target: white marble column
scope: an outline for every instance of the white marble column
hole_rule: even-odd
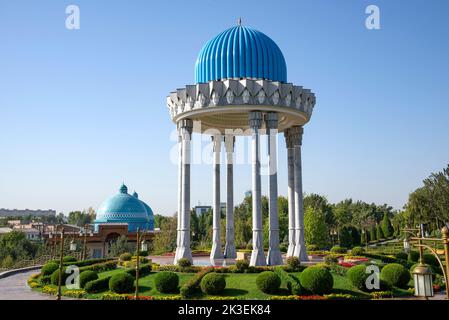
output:
[[[213,179],[213,222],[212,247],[210,257],[211,264],[216,265],[221,261],[217,261],[224,258],[221,250],[220,223],[221,218],[220,193],[220,161],[221,151],[222,135],[212,135],[213,151],[213,166],[214,170]]]
[[[250,262],[250,266],[265,266],[266,264],[263,245],[263,229],[262,222],[261,199],[261,187],[260,164],[260,142],[259,131],[261,127],[263,119],[263,116],[262,112],[256,111],[249,112],[249,124],[252,131],[252,207],[253,241],[253,247]]]
[[[175,256],[174,262],[175,261],[179,260],[178,259],[180,244],[180,238],[181,236],[180,231],[182,223],[181,221],[182,215],[182,182],[183,184],[182,177],[182,136],[181,129],[178,128],[178,201],[177,224],[177,244]]]
[[[269,247],[267,259],[267,264],[271,266],[282,265],[283,263],[282,257],[279,246],[279,227],[278,204],[277,168],[277,138],[278,118],[278,114],[274,112],[270,112],[265,115],[265,120],[268,137],[268,150],[269,172],[268,186],[269,188]]]
[[[288,177],[288,244],[287,257],[293,256],[295,247],[295,208],[294,185],[294,152],[293,143],[291,135],[291,129],[287,129],[284,133],[286,144],[287,149]]]
[[[178,121],[178,127],[181,131],[182,141],[182,174],[181,211],[181,227],[179,233],[179,246],[178,255],[174,263],[176,264],[179,259],[185,258],[192,262],[192,257],[190,245],[190,182],[191,144],[191,138],[193,123],[191,119],[186,119]]]
[[[306,251],[305,241],[304,236],[304,208],[303,203],[302,180],[301,153],[302,136],[303,132],[303,127],[296,126],[292,127],[294,140],[293,142],[294,146],[294,174],[295,196],[295,247],[293,255],[297,257],[302,261],[308,261],[308,257]]]
[[[227,159],[227,192],[226,215],[226,240],[224,254],[224,258],[229,259],[235,259],[236,257],[235,239],[234,224],[234,202],[233,198],[234,194],[233,181],[233,158],[235,139],[234,135],[225,134],[225,144]]]

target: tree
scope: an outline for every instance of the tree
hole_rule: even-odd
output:
[[[343,227],[339,229],[339,245],[346,248],[351,248],[353,244],[353,241],[351,233],[349,227]]]
[[[329,243],[329,232],[328,228],[326,224],[325,217],[324,213],[320,210],[315,209],[309,206],[306,210],[304,218],[305,238],[306,244],[310,245],[311,244],[318,246],[320,248],[325,248]]]
[[[153,240],[153,254],[161,254],[167,252],[171,252],[176,249],[177,229],[177,216],[171,217],[165,217],[159,219],[160,227],[160,232],[155,233]]]
[[[372,225],[370,231],[370,241],[374,241],[379,240],[377,237],[376,225]]]
[[[123,235],[119,237],[111,244],[109,254],[110,257],[118,257],[120,254],[129,252],[130,253],[134,251],[132,245],[127,243],[127,236]]]
[[[382,229],[380,225],[377,225],[376,230],[376,236],[377,240],[385,239],[385,237],[383,233]]]
[[[385,214],[381,224],[382,231],[385,238],[389,238],[394,235],[393,234],[394,230],[390,220],[387,214]]]

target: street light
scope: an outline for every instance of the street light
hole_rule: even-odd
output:
[[[414,282],[415,292],[415,296],[425,297],[427,299],[434,296],[433,287],[433,278],[432,280],[433,273],[430,268],[426,265],[420,262],[418,266],[412,271]]]
[[[148,248],[148,245],[144,239],[141,243],[141,250],[142,252],[146,252]]]
[[[62,226],[61,235],[61,240],[60,255],[59,268],[58,287],[57,296],[57,300],[61,300],[61,291],[62,279],[63,265],[64,247],[64,229]],[[57,228],[56,231],[57,233]]]
[[[76,242],[75,244],[74,240],[71,240],[70,245],[69,247],[70,251],[76,251],[77,247]]]
[[[405,237],[403,241],[404,252],[408,254],[410,251],[410,244],[407,237]]]

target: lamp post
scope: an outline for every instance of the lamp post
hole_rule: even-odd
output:
[[[446,286],[446,297],[449,301],[449,229],[445,226],[442,230],[442,238],[427,238],[423,237],[422,224],[420,229],[403,229],[407,232],[419,230],[419,232],[416,237],[409,238],[411,241],[415,241],[414,246],[418,247],[420,255],[420,263],[415,269],[413,273],[415,289],[415,295],[425,297],[427,298],[433,296],[432,277],[432,273],[428,266],[423,264],[423,250],[426,249],[430,251],[436,258],[443,273]],[[436,247],[436,242],[443,243],[445,259],[445,264],[443,264],[439,256],[439,253]],[[434,247],[424,243],[428,241],[432,243]]]
[[[410,244],[408,240],[407,236],[406,236],[403,241],[404,252],[408,254],[410,251]]]
[[[64,229],[62,226],[61,235],[60,257],[59,266],[59,272],[58,283],[57,300],[61,300],[61,288],[62,280],[63,264],[64,246]]]
[[[88,227],[91,225],[87,224],[84,227],[84,234],[83,247],[82,256],[82,260],[85,260],[86,258],[86,251],[87,235],[88,231],[87,233]],[[94,235],[92,233],[89,228],[89,235],[92,236]]]
[[[136,237],[137,237],[136,242],[137,255],[136,260],[136,281],[135,294],[134,299],[137,300],[138,298],[138,286],[139,276],[140,258],[140,231],[138,227]]]

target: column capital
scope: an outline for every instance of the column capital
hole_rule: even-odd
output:
[[[265,121],[267,130],[273,129],[277,129],[278,127],[278,113],[274,112],[269,112],[265,114]]]
[[[295,126],[288,128],[284,133],[284,135],[286,140],[287,148],[292,148],[295,146],[301,146],[302,144],[303,127],[301,126]]]
[[[180,140],[185,139],[191,140],[191,136],[193,127],[193,121],[190,119],[183,119],[179,121],[178,120],[177,125],[179,137]]]
[[[260,129],[262,125],[263,117],[263,116],[262,112],[258,111],[253,111],[249,112],[249,126],[253,129]]]
[[[211,138],[213,145],[213,151],[216,152],[221,152],[221,143],[223,138],[222,137],[220,134],[214,134],[216,135],[212,135]]]
[[[224,137],[225,148],[227,153],[233,153],[234,151],[235,140],[235,136],[230,134],[225,134]]]

